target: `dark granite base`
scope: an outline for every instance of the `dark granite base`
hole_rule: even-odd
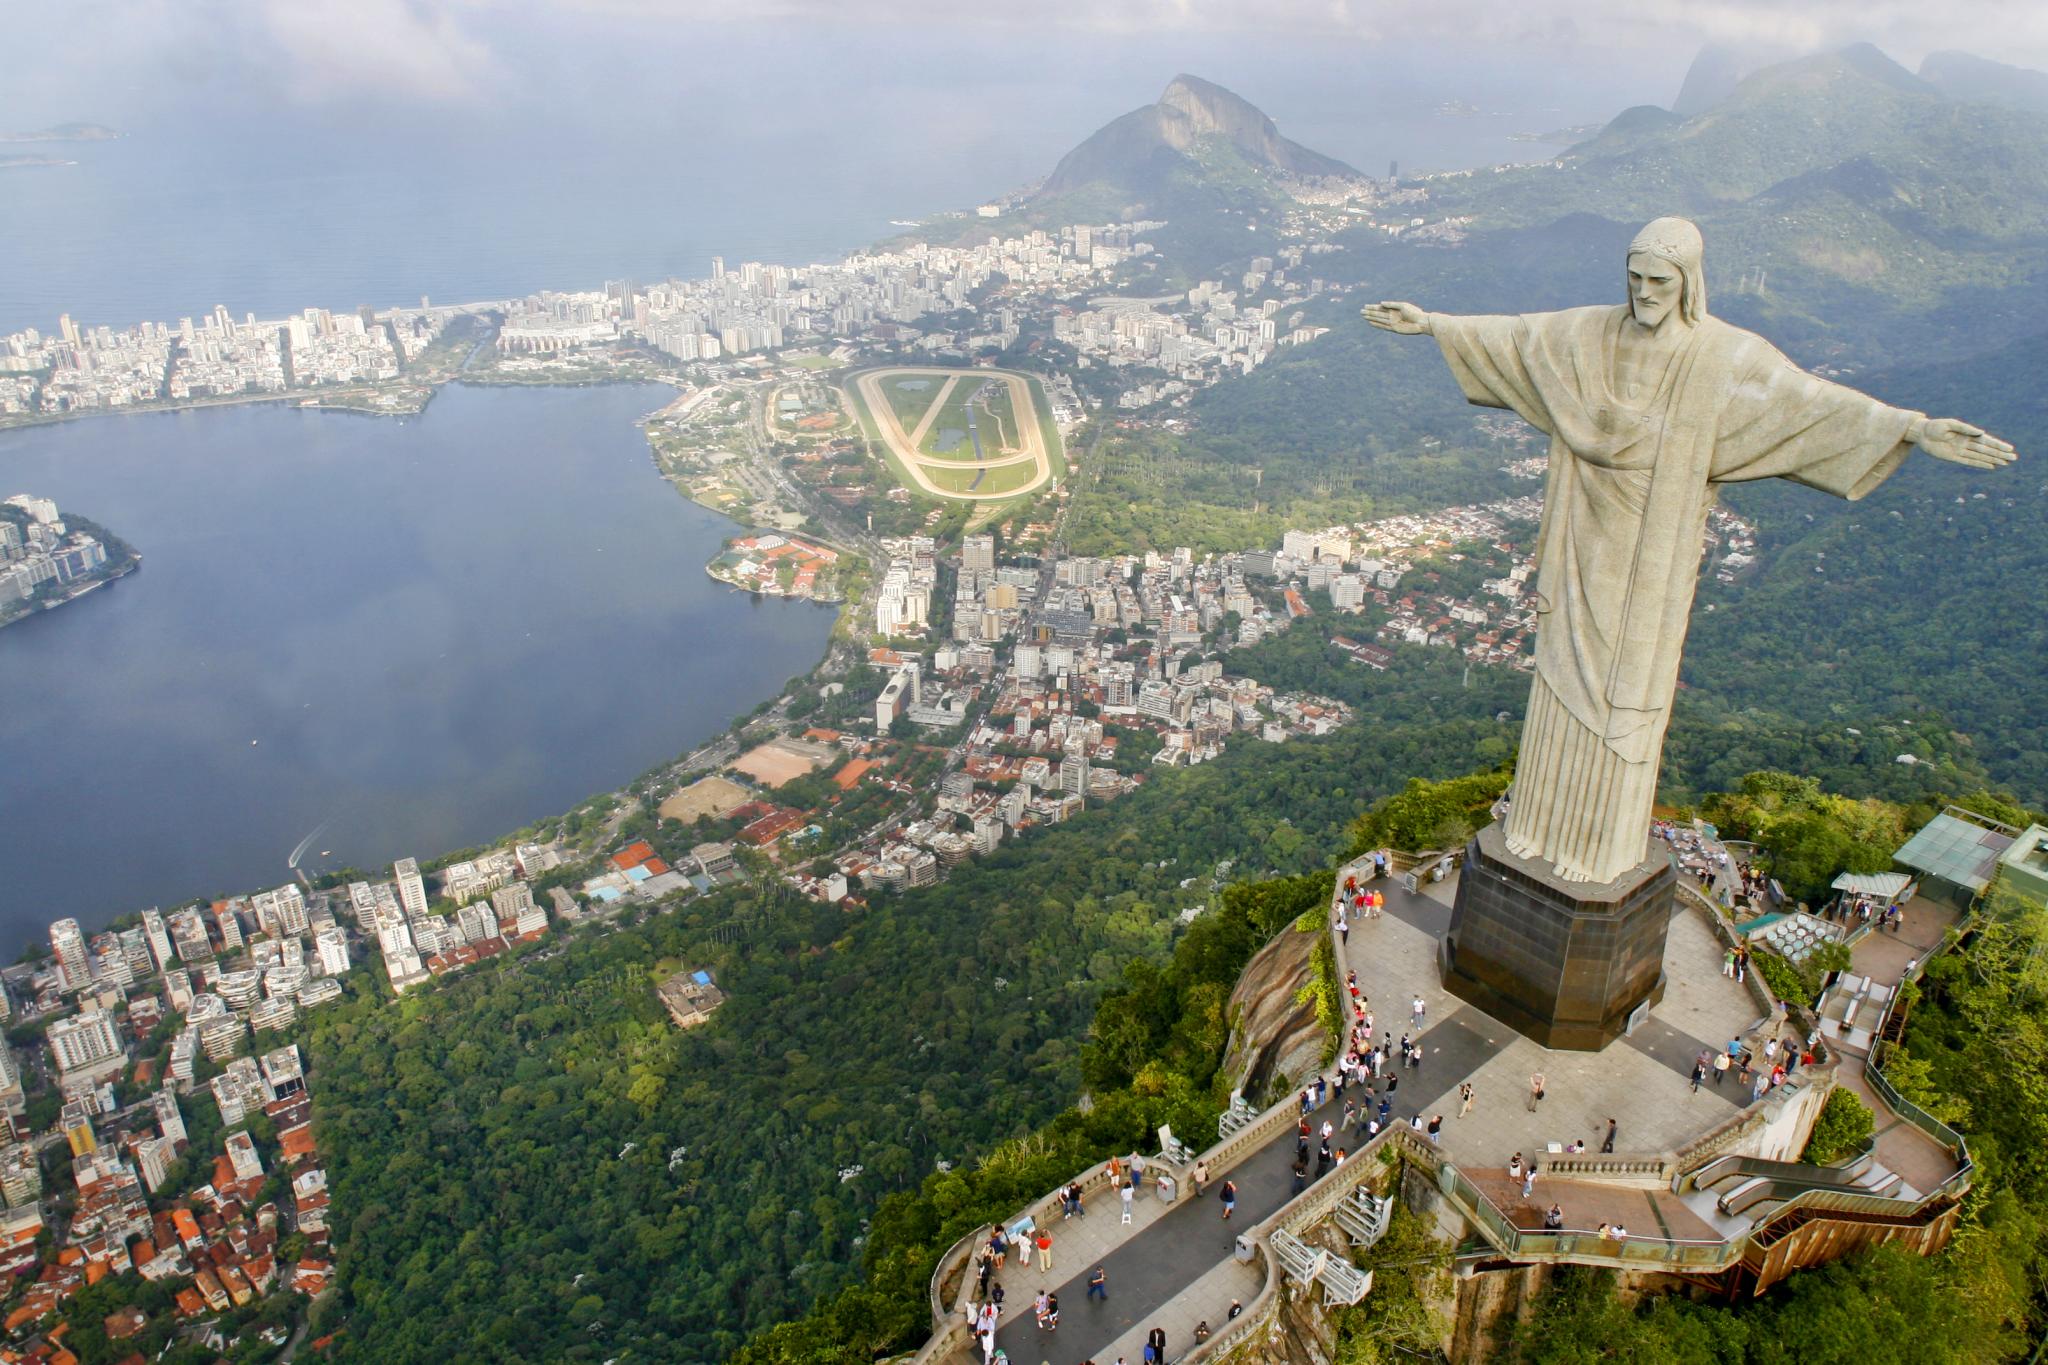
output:
[[[1652,844],[1644,861],[1609,884],[1560,881],[1547,867],[1510,853],[1498,823],[1479,831],[1468,847],[1448,932],[1438,947],[1444,988],[1550,1049],[1597,1051],[1626,1032],[1633,1012],[1662,998],[1662,958],[1677,878],[1661,845]]]

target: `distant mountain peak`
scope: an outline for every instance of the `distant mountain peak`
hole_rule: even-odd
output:
[[[2048,73],[2002,63],[1964,52],[1951,50],[1929,53],[1919,69],[1920,78],[1953,98],[1967,102],[1991,104],[2032,113],[2048,113]]]
[[[1239,95],[1206,79],[1185,73],[1175,76],[1156,102],[1115,119],[1065,155],[1038,192],[1040,196],[1068,193],[1094,183],[1141,193],[1165,174],[1189,162],[1189,155],[1204,138],[1227,142],[1249,165],[1269,171],[1302,176],[1358,176],[1354,168],[1282,137],[1272,119]]]

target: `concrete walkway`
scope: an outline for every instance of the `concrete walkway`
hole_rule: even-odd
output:
[[[1339,988],[1352,970],[1375,1015],[1375,1039],[1418,1036],[1424,1054],[1420,1068],[1395,1069],[1392,1116],[1398,1122],[1444,1115],[1442,1147],[1463,1170],[1504,1170],[1512,1152],[1541,1158],[1550,1144],[1582,1140],[1596,1151],[1611,1116],[1619,1126],[1617,1152],[1668,1150],[1736,1113],[1749,1096],[1732,1085],[1691,1092],[1688,1076],[1698,1051],[1719,1047],[1757,1021],[1748,991],[1719,974],[1719,948],[1696,912],[1681,906],[1674,915],[1666,952],[1667,993],[1644,1030],[1598,1054],[1548,1051],[1440,988],[1435,943],[1448,926],[1450,906],[1428,894],[1409,893],[1391,878],[1371,884],[1387,894],[1386,914],[1354,923],[1337,953]],[[1295,1135],[1288,1131],[1222,1172],[1203,1200],[1184,1187],[1177,1202],[1166,1206],[1149,1193],[1135,1202],[1132,1226],[1122,1226],[1115,1197],[1091,1200],[1086,1217],[1055,1224],[1054,1272],[1010,1264],[1000,1277],[1007,1299],[997,1342],[1015,1365],[1111,1365],[1120,1354],[1135,1365],[1150,1327],[1165,1329],[1172,1359],[1191,1349],[1197,1321],[1221,1330],[1232,1298],[1248,1304],[1261,1288],[1263,1274],[1235,1259],[1235,1235],[1270,1216],[1291,1198]],[[1058,1295],[1061,1325],[1051,1333],[1038,1329],[1031,1306],[1041,1287]],[[1657,1236],[1660,1221],[1640,1196],[1627,1196],[1631,1232]],[[1683,1237],[1702,1230],[1697,1219],[1675,1202],[1660,1220]],[[1216,1190],[1226,1176],[1238,1185],[1236,1214],[1224,1222]],[[1316,1129],[1341,1119],[1344,1098],[1333,1093],[1311,1119]],[[1527,1109],[1528,1076],[1539,1071],[1547,1078],[1541,1112]],[[1089,1301],[1086,1281],[1097,1264],[1105,1270],[1109,1299]],[[1588,1187],[1577,1226],[1597,1226],[1601,1200]],[[1469,1079],[1478,1093],[1471,1115],[1458,1117],[1458,1086]],[[1331,1137],[1332,1148],[1357,1149],[1363,1121]],[[1412,1002],[1419,994],[1426,1010],[1419,1035],[1413,1028]],[[1539,1178],[1534,1205],[1539,1225],[1549,1183]],[[1503,1209],[1521,1205],[1518,1185]]]

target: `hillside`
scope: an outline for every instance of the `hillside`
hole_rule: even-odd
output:
[[[1954,99],[1995,105],[2038,114],[2048,114],[2048,73],[2014,66],[1958,51],[1940,51],[1928,54],[1918,72],[1921,79]]]
[[[1534,311],[1619,298],[1621,254],[1643,220],[1671,210],[1695,214],[1707,237],[1710,304],[1719,316],[1762,333],[1804,366],[1825,368],[1891,401],[1977,419],[2020,444],[2025,463],[2001,476],[1980,476],[1920,458],[1870,501],[1850,506],[1783,484],[1736,490],[1730,501],[1764,524],[1764,562],[1698,621],[1687,673],[1692,703],[1770,727],[1850,727],[1931,715],[1967,737],[1990,772],[2038,801],[2048,797],[2048,699],[2034,682],[2048,642],[2016,621],[2010,603],[2048,568],[2036,460],[2048,456],[2048,422],[2034,377],[2048,364],[2048,120],[1955,99],[1866,46],[1762,68],[1694,117],[1630,110],[1551,167],[1425,180],[1425,217],[1471,214],[1471,230],[1456,247],[1414,246],[1361,227],[1318,270],[1363,292],[1309,304],[1307,321],[1331,331],[1194,397],[1185,432],[1112,433],[1074,501],[1073,544],[1088,552],[1134,543],[1233,548],[1277,537],[1278,528],[1535,491],[1498,471],[1531,447],[1461,400],[1433,346],[1373,333],[1356,314],[1362,298],[1403,297],[1446,312]],[[1806,686],[1816,659],[1828,659],[1829,687]]]
[[[1203,145],[1229,149],[1245,169],[1292,176],[1359,178],[1353,168],[1282,137],[1270,117],[1231,91],[1197,77],[1184,74],[1174,77],[1157,102],[1132,111],[1106,125],[1065,155],[1033,197],[1042,200],[1098,186],[1141,197],[1158,193],[1177,176],[1200,174]]]

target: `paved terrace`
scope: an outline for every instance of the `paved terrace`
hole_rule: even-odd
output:
[[[1376,1016],[1376,1038],[1411,1031],[1412,1000],[1424,999],[1421,1067],[1398,1072],[1393,1117],[1444,1115],[1442,1154],[1473,1177],[1518,1226],[1560,1201],[1571,1229],[1624,1221],[1633,1235],[1719,1239],[1674,1196],[1540,1175],[1528,1202],[1504,1174],[1513,1153],[1541,1158],[1577,1139],[1597,1154],[1610,1117],[1618,1124],[1616,1154],[1670,1152],[1740,1114],[1750,1095],[1732,1080],[1693,1091],[1688,1077],[1695,1057],[1765,1023],[1765,1005],[1751,989],[1719,974],[1723,949],[1703,913],[1682,901],[1672,920],[1665,960],[1668,990],[1644,1027],[1598,1054],[1549,1051],[1440,989],[1434,951],[1451,917],[1448,901],[1406,891],[1393,879],[1374,884],[1388,896],[1385,916],[1353,924],[1347,943],[1338,945],[1339,981],[1352,969]],[[1055,1242],[1053,1270],[1011,1262],[997,1278],[1006,1288],[1006,1309],[997,1342],[1015,1365],[1138,1362],[1150,1327],[1165,1329],[1171,1359],[1179,1360],[1194,1345],[1193,1328],[1204,1319],[1220,1333],[1233,1298],[1249,1307],[1265,1281],[1264,1271],[1234,1259],[1235,1238],[1290,1201],[1295,1129],[1289,1125],[1241,1154],[1238,1142],[1219,1143],[1209,1153],[1214,1183],[1231,1178],[1239,1189],[1236,1213],[1225,1223],[1215,1190],[1198,1200],[1184,1184],[1175,1203],[1162,1203],[1150,1190],[1135,1203],[1132,1224],[1122,1225],[1117,1197],[1098,1180],[1078,1221],[1048,1215]],[[1061,1325],[1052,1333],[1038,1330],[1031,1307],[1041,1287],[1058,1294]],[[1099,1264],[1107,1274],[1108,1300],[1088,1300],[1087,1276]],[[1538,1071],[1546,1077],[1546,1097],[1535,1113],[1526,1104],[1530,1076]],[[1458,1118],[1457,1086],[1469,1079],[1476,1089],[1473,1111]],[[1334,1093],[1313,1120],[1339,1122],[1344,1104]],[[980,1353],[958,1350],[924,1358],[965,1363]],[[1361,1144],[1356,1128],[1331,1143],[1356,1152]]]

